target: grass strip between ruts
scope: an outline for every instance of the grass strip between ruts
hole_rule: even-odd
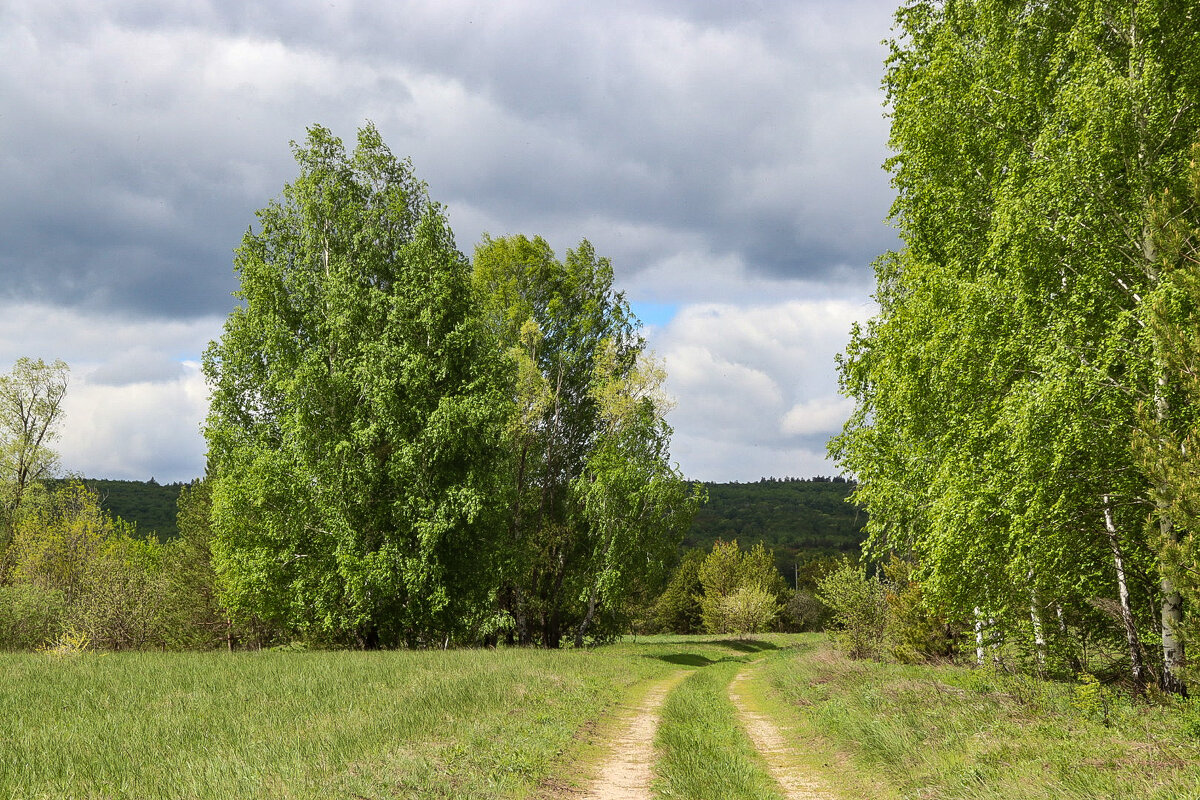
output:
[[[782,794],[768,772],[765,764],[737,722],[735,709],[728,696],[727,687],[734,676],[752,657],[725,658],[693,673],[668,696],[664,704],[656,743],[660,753],[655,788],[659,797],[689,800],[781,800]]]

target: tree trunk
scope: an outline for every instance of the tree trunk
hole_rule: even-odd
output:
[[[975,620],[976,660],[977,666],[982,667],[984,663],[985,656],[983,626],[983,617],[980,607],[975,606],[974,611]]]
[[[593,620],[597,599],[595,587],[590,592],[588,606],[586,614],[575,635],[575,646],[581,649],[584,645],[584,637]]]
[[[1166,692],[1187,696],[1187,689],[1181,673],[1186,662],[1184,645],[1178,634],[1183,614],[1183,600],[1173,580],[1160,563],[1162,599],[1161,616],[1161,627],[1163,651],[1163,668],[1160,678],[1160,687]],[[1159,523],[1161,542],[1160,547],[1178,542],[1178,534],[1171,518],[1167,499],[1170,493],[1168,486],[1158,485],[1155,489],[1155,500]],[[1169,407],[1166,392],[1165,370],[1162,358],[1158,357],[1155,364],[1161,372],[1157,382],[1155,401],[1155,419],[1164,429],[1168,424]]]
[[[1185,655],[1184,646],[1177,633],[1182,622],[1183,608],[1182,598],[1172,579],[1164,573],[1161,578],[1162,598],[1161,616],[1163,653],[1163,668],[1159,685],[1164,691],[1186,696],[1187,688],[1182,676],[1182,670],[1185,665]],[[1176,542],[1176,532],[1169,517],[1162,513],[1160,517],[1160,530],[1165,542]]]
[[[1136,686],[1140,688],[1144,683],[1144,667],[1141,656],[1141,646],[1131,606],[1122,552],[1112,514],[1109,495],[1102,497],[1103,503],[1105,527],[1114,561],[1117,579],[1120,610],[1131,661],[1131,676]]]
[[[1027,577],[1030,589],[1030,603],[1029,607],[1039,672],[1044,669],[1046,657],[1046,642],[1043,632],[1041,620],[1038,611],[1038,596],[1036,586],[1034,582],[1035,573],[1031,568]]]
[[[546,613],[543,618],[543,646],[549,649],[558,649],[561,645],[561,623],[558,610],[555,608]]]

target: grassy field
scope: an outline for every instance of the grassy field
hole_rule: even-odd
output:
[[[614,704],[646,680],[660,678],[685,667],[695,669],[741,654],[722,644],[680,637],[660,637],[587,651],[522,650],[414,652],[112,653],[56,658],[41,654],[0,654],[0,798],[211,798],[256,797],[521,798],[544,792],[546,780],[576,773],[582,732],[610,712]]]
[[[421,797],[520,797],[532,790],[569,746],[580,722],[598,717],[634,682],[672,669],[662,660],[632,657],[629,650],[593,652],[497,651],[346,653],[175,654],[126,653],[54,659],[43,655],[3,655],[0,665],[0,797],[39,798]]]
[[[751,670],[747,690],[795,744],[801,762],[847,798],[1200,798],[1200,707],[1167,708],[1100,694],[1079,684],[1048,683],[958,667],[914,667],[849,661],[832,652],[821,636],[772,636],[755,643],[661,636],[587,651],[297,652],[178,654],[122,653],[56,658],[41,654],[0,654],[0,798],[544,798],[582,786],[597,764],[615,707],[681,669],[691,671],[663,704],[656,787],[661,797],[726,800],[780,796],[738,724],[725,689],[738,670]]]

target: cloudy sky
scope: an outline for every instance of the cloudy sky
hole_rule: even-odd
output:
[[[585,237],[613,261],[617,281],[646,322],[652,348],[665,360],[675,407],[673,454],[689,478],[752,481],[762,476],[836,474],[823,449],[849,410],[838,394],[833,357],[845,344],[850,323],[872,315],[870,261],[896,242],[885,220],[890,201],[880,75],[894,3],[871,0],[792,0],[788,2],[407,2],[192,0],[5,0],[0,15],[0,370],[22,355],[66,360],[73,370],[59,448],[66,468],[89,477],[186,480],[203,473],[206,391],[197,360],[233,305],[232,251],[262,206],[297,174],[288,143],[319,122],[349,142],[364,120],[373,120],[394,153],[410,156],[434,198],[446,205],[460,248],[469,254],[482,234],[540,233],[561,253]]]

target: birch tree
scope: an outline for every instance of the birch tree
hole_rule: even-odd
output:
[[[663,417],[668,409],[660,392],[661,372],[647,360],[638,324],[622,294],[614,289],[612,266],[585,240],[559,260],[544,239],[519,236],[484,239],[473,255],[474,285],[484,307],[486,324],[508,348],[514,384],[507,434],[509,457],[505,488],[508,546],[500,605],[511,616],[513,641],[556,647],[571,628],[578,643],[595,628],[598,611],[611,616],[631,581],[652,579],[678,542],[695,508],[695,489],[687,487],[669,460],[670,429]]]
[[[240,302],[203,358],[213,400],[205,428],[212,474],[212,557],[225,605],[235,616],[256,616],[316,638],[368,647],[445,644],[491,604],[496,544],[493,516],[507,378],[474,304],[468,261],[457,250],[442,208],[433,202],[408,163],[392,155],[373,126],[366,126],[351,153],[326,128],[312,127],[304,144],[292,146],[301,174],[258,214],[258,229],[247,232],[235,258]]]
[[[20,358],[15,363],[10,373],[0,377],[0,552],[11,540],[18,512],[29,488],[39,481],[52,476],[58,465],[58,455],[53,447],[61,422],[69,368],[61,359],[49,364],[40,359]]]
[[[1126,619],[1134,615],[1128,569],[1159,574],[1159,585],[1133,587],[1161,599],[1163,686],[1178,692],[1183,652],[1174,640],[1180,602],[1169,575],[1155,566],[1156,545],[1142,535],[1141,518],[1154,512],[1164,541],[1174,536],[1168,507],[1147,502],[1151,488],[1138,470],[1130,444],[1139,402],[1169,418],[1172,391],[1155,346],[1145,335],[1146,299],[1155,292],[1160,273],[1148,211],[1151,197],[1178,186],[1191,138],[1200,121],[1197,16],[1188,2],[978,2],[915,2],[899,11],[886,80],[892,111],[893,179],[899,195],[893,210],[906,247],[877,263],[881,317],[857,332],[842,364],[844,386],[859,406],[833,450],[860,479],[860,499],[868,506],[875,545],[909,551],[921,562],[929,588],[969,610],[975,606],[1030,642],[1053,628],[1038,620],[1037,607],[1058,609],[1090,631],[1088,598],[1115,597]]]

